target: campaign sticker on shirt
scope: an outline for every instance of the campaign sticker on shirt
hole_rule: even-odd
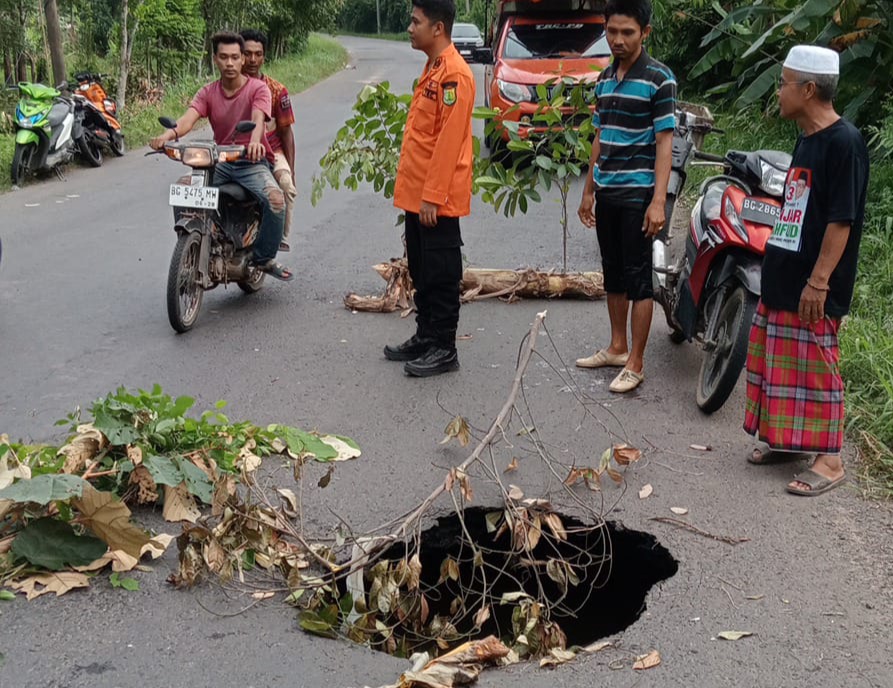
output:
[[[457,100],[457,82],[443,83],[443,103],[448,106],[453,106]]]
[[[812,170],[794,167],[789,171],[785,189],[785,202],[779,219],[776,223],[768,243],[775,247],[794,252],[799,252],[802,244],[802,232],[812,185]]]

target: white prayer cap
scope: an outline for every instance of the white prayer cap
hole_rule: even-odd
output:
[[[823,47],[808,45],[800,45],[791,48],[783,66],[797,72],[815,75],[839,75],[839,55],[836,51]]]

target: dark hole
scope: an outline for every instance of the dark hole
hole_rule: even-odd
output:
[[[498,604],[503,594],[524,591],[532,597],[546,600],[551,608],[551,617],[567,635],[567,646],[584,645],[624,630],[636,621],[646,609],[645,599],[652,586],[673,576],[679,568],[675,559],[651,534],[627,529],[611,521],[599,527],[585,524],[573,517],[557,514],[567,533],[567,540],[556,539],[544,525],[543,536],[532,552],[533,562],[527,553],[512,553],[511,533],[503,532],[497,540],[491,523],[488,530],[487,514],[496,510],[478,507],[464,510],[465,529],[483,554],[483,565],[475,565],[473,551],[456,513],[440,518],[435,525],[422,533],[419,554],[422,565],[421,584],[432,613],[459,619],[455,626],[464,639],[493,634],[503,638],[511,637],[514,604]],[[547,575],[546,563],[549,559],[570,562],[580,584],[560,585]],[[481,606],[485,588],[491,605],[491,618],[475,632],[474,611]],[[449,557],[458,563],[458,580],[440,580],[442,564]],[[397,560],[406,556],[407,546],[400,542],[384,552],[384,559]],[[456,597],[464,598],[466,614],[455,614]],[[429,649],[431,645],[420,642],[407,649]],[[487,576],[487,587],[483,580],[483,571]]]

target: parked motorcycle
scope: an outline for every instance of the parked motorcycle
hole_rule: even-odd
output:
[[[221,162],[233,162],[244,157],[246,150],[243,145],[219,145],[212,141],[182,141],[177,140],[165,144],[163,151],[169,158],[192,168],[191,174],[183,177],[170,187],[169,202],[173,209],[177,241],[171,260],[167,284],[167,308],[170,324],[179,334],[190,330],[197,320],[205,291],[234,282],[247,294],[255,293],[262,287],[265,273],[251,266],[252,247],[260,228],[261,209],[253,197],[240,185],[231,183],[213,186],[215,166]],[[237,124],[236,131],[244,134],[254,129],[255,123],[244,121]],[[175,129],[176,122],[163,116],[159,121],[167,129]]]
[[[705,353],[698,379],[696,398],[699,409],[708,414],[720,409],[732,392],[746,361],[750,328],[761,292],[761,265],[767,241],[781,212],[785,180],[792,156],[780,151],[728,151],[725,156],[708,155],[697,150],[696,139],[713,130],[710,124],[691,122],[680,116],[674,140],[673,173],[678,179],[676,194],[682,190],[688,165],[707,164],[721,166],[724,173],[709,178],[702,183],[697,201],[693,209],[684,249],[671,267],[666,264],[667,238],[659,236],[655,242],[654,256],[655,300],[663,307],[673,342],[698,340]]]
[[[79,141],[81,153],[91,166],[98,167],[103,163],[102,149],[107,148],[116,156],[123,156],[125,152],[125,143],[121,125],[117,117],[117,103],[108,96],[100,81],[103,75],[83,72],[76,75],[77,86],[74,92],[75,98],[79,100],[84,110],[83,139]]]
[[[12,184],[21,186],[27,175],[56,169],[72,159],[79,147],[79,142],[83,137],[82,114],[73,99],[62,94],[61,90],[36,83],[20,82],[18,86],[21,96],[15,112],[16,137],[11,173]],[[59,87],[66,88],[66,84]]]

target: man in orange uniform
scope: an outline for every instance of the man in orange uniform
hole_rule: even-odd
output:
[[[471,115],[475,100],[475,83],[470,69],[451,42],[451,33],[456,11],[453,0],[413,0],[412,19],[408,30],[413,48],[426,53],[428,60],[414,93],[406,125],[395,187],[394,205],[406,213],[405,234],[409,270],[415,289],[417,332],[401,345],[384,347],[388,360],[405,361],[404,371],[411,376],[426,377],[457,370],[459,366],[455,343],[459,318],[462,263],[459,218],[470,214],[473,157]]]

